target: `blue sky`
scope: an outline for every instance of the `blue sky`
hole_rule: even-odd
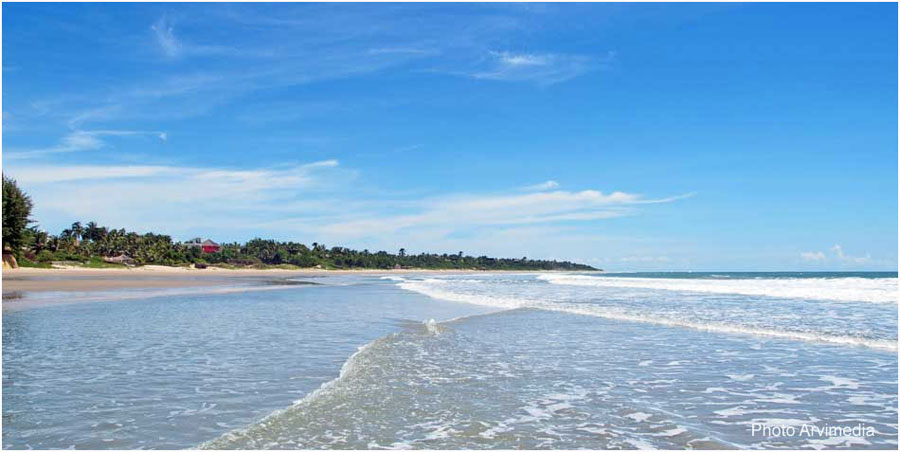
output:
[[[189,238],[200,235],[226,241],[265,237],[363,248],[569,259],[617,270],[836,270],[897,268],[897,4],[889,4],[19,4],[3,3],[3,170],[32,194],[39,226],[55,233],[77,220]]]

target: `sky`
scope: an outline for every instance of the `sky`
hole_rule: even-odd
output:
[[[179,241],[202,235],[223,243],[260,237],[357,248],[573,260],[609,270],[735,271],[798,270],[896,270],[898,242],[897,4],[41,4],[2,4],[2,169],[33,197],[36,224],[54,234],[76,221],[168,234]]]

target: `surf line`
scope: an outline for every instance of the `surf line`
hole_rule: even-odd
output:
[[[770,330],[720,324],[711,324],[657,317],[654,318],[567,305],[555,305],[513,298],[504,298],[482,295],[460,294],[426,286],[423,282],[409,280],[396,284],[401,288],[428,296],[436,299],[474,304],[493,307],[504,310],[527,308],[591,316],[613,320],[635,322],[672,327],[685,328],[716,333],[755,336],[839,345],[859,346],[893,352],[898,352],[898,341],[882,340],[874,340],[854,337],[817,334],[802,332]]]

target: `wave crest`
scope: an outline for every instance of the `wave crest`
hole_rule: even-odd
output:
[[[566,274],[542,274],[537,278],[552,284],[591,287],[627,288],[709,293],[837,301],[850,301],[897,304],[898,294],[898,283],[896,278],[807,278],[733,279],[724,278],[708,279],[642,278],[577,275]]]
[[[449,301],[467,303],[506,309],[529,308],[591,316],[624,321],[646,323],[670,327],[677,327],[719,333],[748,335],[773,338],[843,345],[861,346],[876,349],[898,352],[898,344],[896,340],[883,340],[810,331],[796,331],[725,323],[673,318],[651,312],[643,313],[630,313],[607,307],[575,303],[562,303],[492,295],[481,293],[462,293],[451,290],[452,280],[429,279],[416,281],[408,280],[397,285],[403,289],[416,292],[434,298]]]

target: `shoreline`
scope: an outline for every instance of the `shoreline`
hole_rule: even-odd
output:
[[[201,269],[149,265],[135,268],[87,268],[79,267],[57,268],[28,268],[2,269],[2,290],[5,302],[9,301],[5,295],[22,292],[83,292],[122,289],[155,288],[181,288],[226,285],[262,277],[310,277],[345,274],[392,275],[405,274],[436,274],[486,272],[479,270],[453,269],[406,269],[384,270],[369,269],[337,270],[315,269],[226,269],[213,267]],[[498,271],[488,272],[524,272],[520,270],[514,271]]]

